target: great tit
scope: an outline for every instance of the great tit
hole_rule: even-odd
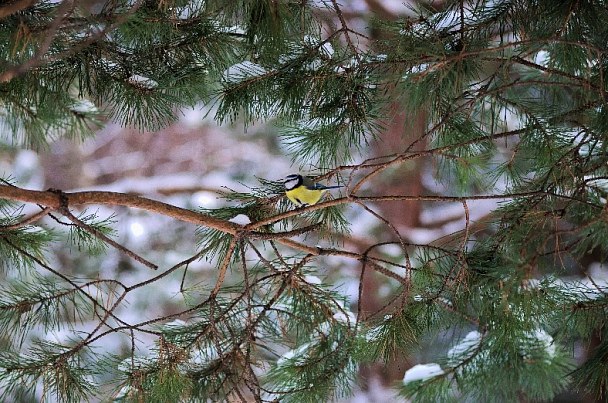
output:
[[[315,182],[311,179],[298,174],[290,174],[283,180],[286,196],[299,208],[316,204],[327,190],[327,189],[338,188],[343,186],[325,186],[319,183]]]

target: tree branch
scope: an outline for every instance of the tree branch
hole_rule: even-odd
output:
[[[7,1],[4,5],[0,6],[0,20],[6,17],[29,7],[37,3],[40,0],[17,0],[13,1]]]
[[[10,186],[0,186],[0,197],[3,198],[42,205],[57,211],[61,209],[62,203],[61,196],[65,197],[69,206],[74,206],[90,204],[116,205],[136,208],[171,217],[198,225],[205,226],[235,235],[242,227],[238,224],[212,217],[207,215],[143,197],[122,193],[102,191],[90,191],[58,194],[57,192],[28,190]]]
[[[8,199],[41,205],[60,212],[63,204],[62,197],[71,206],[93,204],[112,205],[136,208],[170,217],[197,225],[211,228],[234,235],[240,232],[249,232],[250,228],[226,220],[222,220],[205,214],[182,208],[158,201],[135,195],[115,192],[102,191],[68,192],[40,191],[24,189],[12,186],[0,186],[0,198]],[[318,248],[309,246],[287,238],[279,238],[277,242],[289,247],[315,255],[319,254]],[[271,234],[256,233],[253,237],[257,239],[274,238]],[[282,234],[287,237],[301,233],[301,231],[289,232]]]

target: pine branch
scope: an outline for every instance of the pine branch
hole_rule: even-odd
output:
[[[0,74],[0,83],[7,82],[19,76],[36,67],[54,62],[65,58],[80,51],[86,47],[97,42],[111,31],[117,28],[136,12],[142,0],[137,0],[130,7],[128,11],[114,19],[114,23],[107,26],[102,29],[97,31],[78,44],[63,52],[56,54],[47,55],[58,31],[65,19],[69,18],[74,9],[71,0],[62,0],[57,10],[57,15],[46,31],[45,38],[35,54],[28,60],[12,67]],[[31,5],[42,0],[30,0]],[[16,3],[26,3],[26,0],[21,0]]]
[[[0,226],[0,229],[7,230],[11,230],[21,228],[28,225],[33,223],[39,220],[50,213],[52,209],[48,207],[44,207],[41,211],[30,216],[17,223],[10,225]]]
[[[49,50],[55,38],[57,32],[63,22],[73,11],[72,2],[69,0],[62,0],[57,9],[57,15],[54,20],[50,24],[43,41],[36,52],[33,57],[19,65],[10,68],[0,74],[0,83],[6,82],[11,80],[15,77],[40,64],[43,57]],[[36,3],[34,2],[29,2],[28,6]],[[22,4],[27,2],[18,2]]]

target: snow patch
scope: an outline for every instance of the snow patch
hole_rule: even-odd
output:
[[[99,111],[97,107],[90,101],[85,99],[86,100],[81,100],[74,102],[70,108],[71,111],[78,113],[86,114],[87,113],[98,113]]]
[[[304,279],[308,284],[312,284],[317,285],[322,284],[322,280],[319,277],[310,275],[306,275],[305,277],[304,275]]]
[[[138,87],[150,90],[155,88],[159,85],[158,84],[157,82],[149,78],[136,74],[135,74],[130,77],[129,76],[128,82],[133,85],[138,86]]]
[[[430,378],[444,374],[444,372],[438,364],[434,363],[428,364],[422,364],[416,365],[408,370],[407,370],[403,379],[403,384],[405,385],[411,382],[418,381],[423,381]]]
[[[461,361],[469,358],[473,355],[474,351],[478,348],[480,344],[482,339],[482,335],[477,331],[472,331],[467,334],[463,340],[449,350],[447,356],[451,363],[455,364]]]
[[[243,214],[239,214],[228,221],[241,225],[246,225],[250,223],[251,223],[251,221],[248,216],[247,216]]]
[[[224,75],[225,80],[230,83],[236,83],[244,80],[253,78],[261,76],[267,74],[267,70],[260,65],[249,61],[243,61],[232,66],[225,70]]]

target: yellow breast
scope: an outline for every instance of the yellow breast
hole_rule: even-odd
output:
[[[286,191],[287,196],[296,206],[301,207],[307,205],[313,205],[317,203],[322,197],[326,190],[312,190],[308,189],[304,186],[299,186],[299,187]]]

